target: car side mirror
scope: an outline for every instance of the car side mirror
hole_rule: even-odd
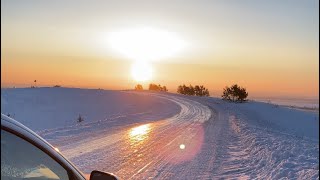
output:
[[[118,178],[114,175],[110,173],[107,173],[94,170],[94,171],[91,172],[90,176],[90,180],[118,180]]]

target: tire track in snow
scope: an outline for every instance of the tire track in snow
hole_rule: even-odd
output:
[[[121,178],[125,179],[156,178],[160,178],[169,177],[186,169],[177,168],[176,166],[193,158],[201,150],[201,139],[203,139],[203,133],[202,124],[210,119],[212,113],[208,107],[198,102],[189,99],[168,94],[149,93],[148,96],[153,96],[156,98],[162,98],[174,102],[182,108],[179,113],[172,117],[147,124],[150,129],[146,133],[144,139],[138,140],[130,136],[133,127],[127,127],[117,131],[116,133],[108,134],[101,134],[100,136],[92,138],[88,137],[81,142],[76,143],[72,142],[68,145],[61,148],[64,155],[69,158],[82,170],[87,173],[95,169],[103,170],[114,173]],[[186,149],[180,149],[178,145],[185,144]]]

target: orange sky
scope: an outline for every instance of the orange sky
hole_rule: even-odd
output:
[[[202,84],[209,88],[211,95],[219,96],[225,86],[233,83],[237,83],[247,88],[251,96],[317,96],[319,91],[318,84],[319,80],[316,69],[305,72],[300,69],[294,69],[255,67],[236,65],[232,66],[188,64],[153,63],[154,72],[153,79],[142,84],[146,88],[150,82],[159,83],[167,86],[171,92],[176,92],[177,85],[184,84]],[[131,61],[108,60],[88,58],[70,57],[42,57],[35,63],[31,63],[23,56],[23,60],[19,61],[19,57],[15,56],[11,60],[2,61],[1,68],[2,85],[9,87],[15,86],[26,87],[33,85],[33,80],[37,79],[37,85],[42,86],[52,86],[56,84],[69,87],[103,88],[108,89],[128,89],[133,88],[136,83],[130,75]],[[4,59],[11,59],[7,57]]]
[[[300,1],[280,2],[276,1],[243,3],[219,1],[198,3],[188,2],[182,4],[178,2],[160,1],[153,3],[146,1],[140,1],[136,3],[127,2],[127,6],[121,6],[116,1],[109,2],[93,1],[89,4],[82,3],[58,1],[54,3],[49,2],[4,0],[1,4],[1,87],[30,87],[36,78],[38,86],[52,86],[56,84],[69,87],[101,88],[110,89],[132,89],[136,83],[129,72],[134,60],[125,56],[125,52],[121,54],[114,52],[108,45],[108,33],[138,27],[149,27],[178,35],[188,46],[181,52],[149,62],[153,68],[153,79],[142,84],[146,87],[149,82],[159,83],[168,87],[170,92],[176,92],[177,85],[184,84],[202,84],[209,88],[211,95],[219,96],[224,86],[236,83],[247,88],[250,96],[295,96],[318,97],[319,87],[319,21],[318,16],[319,10],[317,1]],[[141,40],[147,40],[142,37],[132,42],[133,46]],[[173,42],[161,42],[164,48]],[[83,8],[87,9],[83,15]],[[159,41],[154,43],[159,46]]]

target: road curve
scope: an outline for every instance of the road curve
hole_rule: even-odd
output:
[[[319,157],[314,155],[319,153],[319,143],[299,138],[294,134],[276,131],[277,127],[269,123],[254,110],[247,109],[245,104],[235,104],[226,102],[216,98],[194,97],[165,93],[149,93],[128,91],[123,93],[137,93],[137,96],[152,98],[156,98],[165,103],[169,101],[173,102],[180,106],[180,111],[171,117],[132,124],[128,123],[132,116],[127,116],[125,120],[117,119],[113,121],[103,121],[96,123],[89,123],[73,129],[66,128],[59,131],[49,132],[46,136],[54,139],[50,142],[55,146],[84,172],[89,173],[93,170],[100,170],[114,173],[122,179],[280,179],[286,177],[293,179],[316,179],[318,175],[318,167]],[[247,104],[250,108],[252,105]]]
[[[205,138],[205,134],[203,124],[211,118],[212,112],[208,107],[198,102],[181,97],[165,94],[154,93],[149,95],[158,98],[163,98],[176,103],[181,107],[180,112],[172,117],[143,124],[133,126],[114,129],[110,128],[108,133],[106,130],[93,132],[89,135],[88,134],[82,139],[73,140],[73,138],[66,138],[62,141],[55,142],[64,155],[77,165],[80,169],[86,173],[96,169],[114,173],[122,179],[138,179],[157,178],[161,179],[179,176],[183,178],[187,176],[189,170],[185,168],[185,164],[192,164],[194,159],[201,151]]]
[[[285,108],[269,104],[250,101],[246,103],[229,103],[218,98],[186,96],[168,93],[153,93],[149,91],[110,91],[57,88],[37,88],[36,90],[26,89],[12,89],[0,94],[5,98],[3,111],[9,112],[15,115],[18,120],[35,131],[57,148],[84,172],[88,174],[93,170],[100,170],[114,173],[122,179],[276,179],[319,179],[319,119],[319,115]],[[84,112],[85,121],[77,124],[74,119],[79,112]]]

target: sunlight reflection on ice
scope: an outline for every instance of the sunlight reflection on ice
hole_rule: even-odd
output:
[[[129,133],[129,137],[131,142],[143,141],[147,139],[145,138],[148,138],[148,135],[151,129],[150,124],[143,124],[145,125],[141,125],[137,127],[135,127],[131,129],[130,129]]]

